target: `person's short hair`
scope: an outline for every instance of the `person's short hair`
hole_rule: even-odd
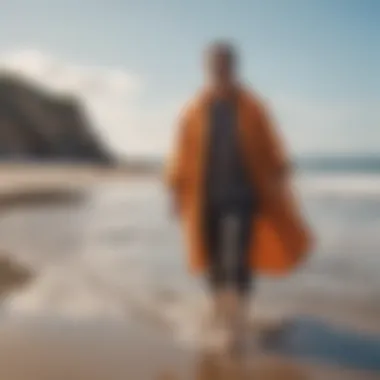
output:
[[[238,56],[236,49],[233,44],[227,41],[217,41],[210,44],[207,49],[207,55],[210,57],[217,55],[222,56],[231,66],[235,66],[237,64]]]

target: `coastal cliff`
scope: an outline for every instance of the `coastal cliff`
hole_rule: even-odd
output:
[[[56,95],[43,90],[28,82],[15,76],[4,74],[0,76],[0,160],[74,162],[107,165],[112,165],[114,159],[92,127],[79,101],[73,97]]]

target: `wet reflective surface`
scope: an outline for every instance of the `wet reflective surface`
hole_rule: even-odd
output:
[[[126,184],[112,183],[89,187],[82,197],[4,207],[0,217],[0,239],[3,250],[33,270],[33,281],[25,288],[9,295],[1,304],[2,312],[0,362],[10,364],[9,371],[15,366],[4,353],[15,355],[16,364],[18,352],[29,357],[32,367],[51,353],[57,363],[69,363],[72,356],[83,357],[84,363],[93,362],[111,370],[114,358],[118,357],[120,372],[125,377],[132,368],[138,372],[146,365],[146,360],[129,360],[138,346],[142,359],[147,355],[157,358],[157,366],[148,367],[157,378],[161,378],[222,379],[250,378],[254,375],[264,379],[365,379],[355,370],[368,369],[379,371],[379,342],[367,332],[380,330],[379,236],[380,198],[361,189],[358,193],[342,195],[329,187],[302,191],[305,209],[319,238],[318,249],[298,272],[283,280],[260,279],[254,299],[251,318],[254,325],[259,318],[284,316],[293,323],[285,324],[248,355],[248,366],[233,365],[227,370],[223,364],[201,354],[202,332],[199,328],[204,307],[204,295],[201,290],[201,282],[189,276],[185,264],[182,242],[177,222],[169,217],[168,205],[164,190],[157,181],[141,180]],[[104,329],[109,352],[96,353],[89,348],[93,344],[102,345],[96,331]],[[136,329],[136,317],[143,326],[140,335],[130,335],[122,329]],[[76,351],[78,332],[76,325],[84,332],[82,349]],[[151,335],[145,332],[152,329],[160,334],[151,352]],[[18,318],[23,321],[10,329],[7,323]],[[329,367],[350,369],[344,376]],[[56,321],[62,321],[67,330],[67,335],[56,334],[64,328]],[[37,330],[32,322],[36,318],[44,321]],[[114,333],[105,325],[119,323]],[[98,371],[80,367],[80,371],[94,373]],[[100,319],[107,322],[102,328],[97,324]],[[41,356],[35,357],[33,350],[41,350]],[[167,347],[166,355],[159,347]],[[126,353],[124,362],[120,350]],[[123,341],[117,344],[116,335]],[[63,352],[60,347],[68,342]]]
[[[307,360],[317,364],[330,365],[346,368],[371,370],[380,372],[380,334],[376,336],[363,333],[356,332],[340,326],[335,326],[326,322],[315,320],[308,318],[299,318],[288,322],[270,336],[263,339],[263,346],[270,352],[283,355],[289,357]]]

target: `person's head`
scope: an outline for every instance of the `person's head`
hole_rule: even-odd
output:
[[[219,88],[227,88],[231,87],[236,83],[238,74],[237,71],[238,67],[238,59],[236,51],[233,45],[227,42],[219,42],[212,43],[206,50],[206,74],[210,85]]]

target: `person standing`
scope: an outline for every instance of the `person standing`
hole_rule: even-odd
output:
[[[228,347],[235,347],[240,341],[243,323],[246,316],[254,276],[265,273],[284,275],[295,267],[307,253],[311,245],[310,233],[297,208],[290,186],[291,166],[285,153],[278,133],[271,122],[266,108],[261,100],[241,83],[238,55],[235,48],[227,42],[215,42],[207,48],[205,58],[206,86],[185,108],[180,117],[176,142],[167,166],[167,179],[175,210],[182,222],[188,249],[189,268],[195,273],[205,273],[213,299],[215,323],[223,323],[228,333]]]

